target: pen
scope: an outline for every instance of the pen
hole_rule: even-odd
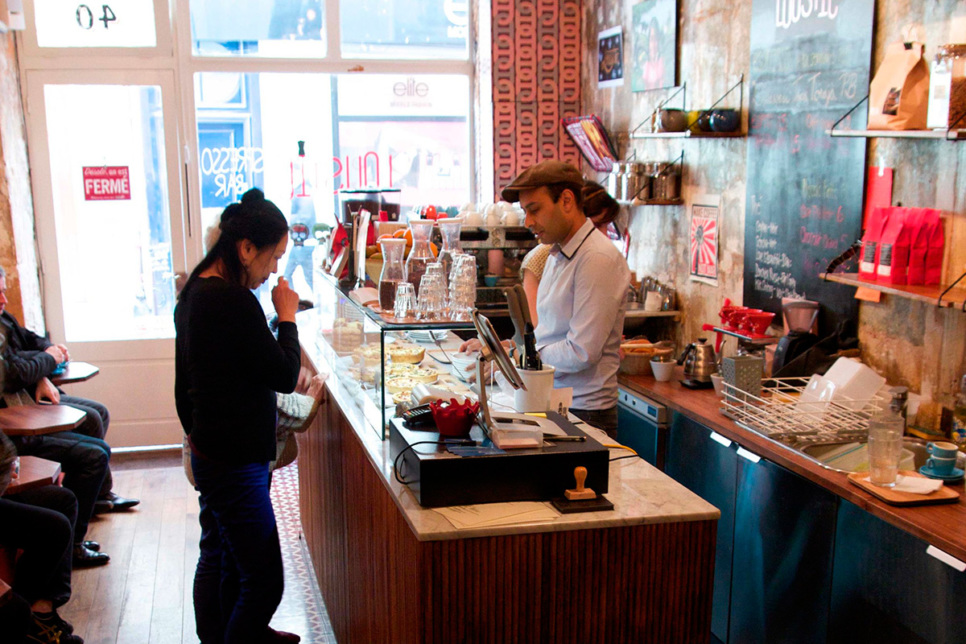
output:
[[[550,442],[582,442],[586,440],[586,436],[564,435],[563,436],[557,435],[552,435],[548,436],[544,436],[544,440]]]

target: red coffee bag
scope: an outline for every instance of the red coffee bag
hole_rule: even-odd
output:
[[[883,231],[888,220],[888,214],[891,208],[875,207],[869,218],[868,226],[863,236],[862,243],[862,249],[859,262],[859,278],[872,281],[876,281],[876,266],[878,254],[878,247]]]
[[[888,221],[882,235],[878,251],[878,260],[876,270],[877,281],[881,283],[900,285],[906,284],[910,252],[913,238],[919,227],[919,217],[920,209],[896,208],[891,208]]]
[[[910,255],[907,283],[911,285],[935,285],[941,282],[944,248],[944,231],[939,209],[923,209],[921,216],[919,228],[913,240]]]

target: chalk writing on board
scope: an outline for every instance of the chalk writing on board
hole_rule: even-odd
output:
[[[866,91],[870,70],[874,0],[752,0],[752,25],[750,42],[748,168],[744,268],[744,304],[777,312],[783,297],[798,297],[821,301],[827,311],[822,311],[822,324],[854,316],[856,308],[851,291],[821,280],[818,274],[859,235],[865,172],[865,141],[831,138],[824,132],[859,101]],[[866,118],[862,107],[853,113],[857,124]]]

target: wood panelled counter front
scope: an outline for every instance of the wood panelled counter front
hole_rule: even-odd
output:
[[[299,435],[299,470],[303,531],[330,619],[339,642],[628,642],[708,642],[710,635],[711,586],[718,510],[641,460],[631,459],[613,462],[609,496],[618,511],[562,516],[551,524],[457,531],[436,511],[420,509],[410,491],[393,480],[388,443],[379,440],[346,390],[339,383],[339,372],[325,364],[303,335],[304,359],[331,374],[326,386],[329,399],[308,431]]]

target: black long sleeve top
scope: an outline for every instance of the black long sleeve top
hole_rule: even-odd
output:
[[[218,278],[198,278],[182,296],[175,310],[176,344],[175,394],[177,411],[182,425],[194,448],[206,457],[221,462],[239,464],[273,460],[276,453],[276,392],[289,393],[294,391],[298,378],[301,355],[296,325],[291,322],[279,323],[277,341],[269,329],[261,307],[251,291]]]
[[[6,392],[14,392],[27,389],[32,391],[35,385],[43,378],[50,375],[57,367],[56,359],[44,350],[53,344],[48,339],[20,326],[19,322],[9,313],[5,311],[0,314],[0,324],[6,340],[2,353],[5,365],[5,378],[2,389]]]

